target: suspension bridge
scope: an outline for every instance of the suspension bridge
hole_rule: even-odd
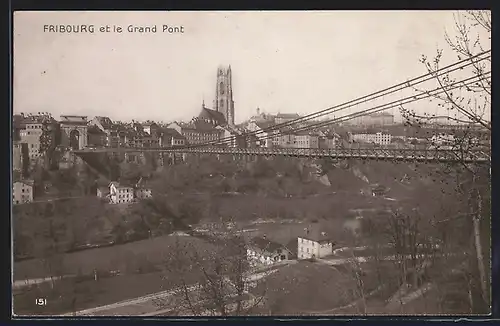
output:
[[[256,136],[261,142],[267,139],[278,137],[283,133],[302,132],[313,131],[352,119],[397,108],[401,109],[406,112],[403,105],[410,105],[423,100],[430,100],[447,96],[454,90],[468,89],[484,81],[489,84],[491,71],[487,71],[482,75],[474,75],[446,84],[445,88],[439,87],[425,91],[413,92],[416,86],[426,82],[447,77],[450,73],[459,71],[467,67],[491,59],[491,50],[487,50],[469,58],[457,62],[420,76],[365,96],[284,123],[276,124],[266,129],[243,133],[242,135],[225,137],[213,142],[180,147],[140,148],[123,147],[113,148],[88,148],[72,151],[77,155],[88,153],[125,153],[144,152],[221,155],[246,156],[276,156],[345,159],[438,162],[490,163],[490,149],[486,147],[474,147],[468,146],[465,150],[459,146],[455,146],[451,149],[427,149],[407,148],[403,149],[387,148],[331,148],[327,149],[309,148],[269,148],[265,147],[249,148],[243,148],[231,146],[237,137],[243,137]],[[468,122],[466,130],[474,126],[485,130],[491,134],[491,123],[461,107],[456,105],[455,109],[461,113]],[[354,108],[358,109],[351,113],[345,113],[331,119],[304,125],[304,122]],[[386,96],[402,93],[404,90],[412,92],[389,101],[385,100]],[[449,110],[447,110],[448,120],[456,119],[449,116]],[[375,103],[377,99],[382,100],[383,104]],[[439,117],[437,113],[427,119]]]
[[[140,153],[144,152],[163,153],[209,154],[216,155],[251,156],[263,156],[267,157],[276,156],[310,158],[353,159],[395,161],[441,162],[485,163],[489,162],[489,152],[481,150],[472,150],[464,151],[432,149],[406,149],[372,148],[344,148],[326,149],[304,148],[246,148],[224,147],[210,147],[209,146],[194,148],[129,148],[125,147],[119,148],[98,148],[77,150],[73,151],[74,154],[79,155],[87,153]]]

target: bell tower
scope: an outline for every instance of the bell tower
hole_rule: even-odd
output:
[[[231,68],[230,64],[226,70],[224,67],[219,67],[217,71],[216,93],[214,107],[216,111],[221,112],[224,116],[228,125],[234,126],[234,105],[232,85],[232,75]]]

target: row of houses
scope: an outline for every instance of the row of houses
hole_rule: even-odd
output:
[[[15,205],[23,204],[33,202],[34,196],[34,184],[33,180],[18,180],[13,182],[12,191],[12,203]]]
[[[250,240],[247,247],[247,259],[251,262],[266,265],[270,265],[291,259],[308,259],[323,258],[332,255],[334,246],[332,239],[316,225],[314,224],[304,229],[304,235],[299,236],[286,245],[281,244],[270,240],[265,237],[256,237]]]
[[[104,199],[111,204],[127,204],[132,203],[138,200],[150,198],[152,197],[152,189],[143,182],[142,178],[135,184],[131,185],[125,184],[121,184],[115,181],[109,183],[107,187],[101,187],[97,188],[97,197]]]

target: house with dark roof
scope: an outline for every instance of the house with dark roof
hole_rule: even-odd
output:
[[[90,125],[87,130],[88,142],[88,146],[95,147],[101,147],[106,146],[107,136],[107,134],[96,126],[94,125]]]
[[[264,237],[255,237],[248,242],[247,249],[247,260],[263,264],[270,265],[274,263],[282,261],[287,260],[292,256],[292,252],[283,245],[269,240]]]
[[[161,146],[163,147],[178,146],[182,146],[186,145],[186,137],[185,137],[175,129],[173,128],[163,128],[162,131]]]
[[[227,121],[222,113],[208,108],[203,104],[201,111],[198,117],[200,119],[208,122],[215,126],[222,126],[227,125]]]
[[[148,180],[145,179],[141,177],[140,178],[134,187],[134,192],[135,198],[140,199],[144,199],[151,198],[152,196],[152,189],[149,184]]]
[[[322,231],[321,227],[318,223],[314,223],[304,229],[304,235],[298,236],[297,241],[298,248],[297,253],[298,259],[303,259],[320,258],[328,256],[332,254],[334,244],[330,236],[326,232]]]
[[[174,122],[166,127],[174,129],[183,136],[184,136],[188,144],[199,144],[211,142],[219,140],[222,135],[222,131],[218,129],[211,123],[204,119],[197,118],[193,118],[189,123],[182,123]]]

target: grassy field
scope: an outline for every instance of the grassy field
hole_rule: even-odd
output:
[[[53,290],[47,282],[39,287],[33,287],[30,291],[26,291],[14,295],[14,313],[22,315],[46,315],[67,313],[109,304],[146,295],[157,292],[167,290],[173,287],[172,282],[166,282],[165,278],[169,276],[163,272],[150,273],[118,276],[97,280],[99,281],[87,280],[77,284],[72,280],[64,280],[57,283]],[[47,306],[35,306],[35,298],[47,298]],[[184,275],[188,283],[195,283],[199,276],[194,275]],[[72,300],[76,298],[74,305]]]
[[[286,315],[296,315],[299,311],[307,312],[305,311],[323,310],[343,305],[351,299],[350,289],[354,286],[352,279],[328,266],[316,263],[305,261],[301,262],[281,268],[277,273],[273,274],[262,284],[252,291],[257,295],[262,294],[265,290],[267,303],[260,311],[261,314]]]
[[[33,259],[14,263],[14,279],[38,278],[47,277],[54,274],[59,275],[75,274],[79,272],[83,274],[87,274],[92,273],[94,269],[101,271],[109,271],[120,270],[121,272],[134,271],[145,265],[159,264],[173,247],[178,239],[182,245],[189,243],[194,245],[202,249],[206,249],[208,244],[200,239],[189,237],[164,236],[116,246],[88,250],[60,255],[54,262],[53,271],[39,259]]]

